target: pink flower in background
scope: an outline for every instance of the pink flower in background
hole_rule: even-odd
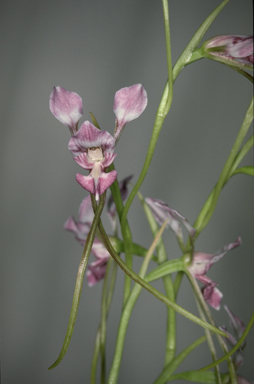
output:
[[[240,318],[233,314],[225,304],[224,307],[229,317],[229,324],[238,340],[239,339],[240,339],[245,329],[245,325]],[[241,346],[236,352],[234,356],[234,364],[236,369],[238,369],[243,363],[244,357],[243,359],[243,354],[242,352],[246,344],[245,340]],[[226,327],[221,325],[220,329],[224,331],[228,336],[229,337],[225,339],[229,346],[234,346],[237,342],[237,340],[228,332]]]
[[[119,139],[123,129],[126,124],[131,121],[139,117],[147,106],[147,93],[144,88],[141,84],[135,84],[135,85],[128,87],[123,88],[116,92],[114,99],[114,104],[113,108],[116,118],[116,125],[114,137],[117,143]]]
[[[68,91],[61,87],[59,86],[53,88],[53,90],[50,95],[49,106],[52,113],[59,121],[65,125],[70,129],[71,135],[73,135],[77,132],[78,128],[78,123],[83,114],[82,99],[77,93]]]
[[[231,61],[233,65],[237,65],[238,62],[242,66],[247,66],[253,69],[253,36],[241,35],[219,35],[221,36],[216,36],[209,40],[204,43],[203,44],[204,51],[215,58],[222,59],[226,60]]]
[[[199,252],[195,252],[192,263],[188,269],[192,274],[195,278],[204,283],[204,288],[203,286],[202,291],[204,298],[210,306],[217,310],[221,309],[220,308],[220,303],[223,295],[216,286],[217,286],[217,283],[213,282],[210,278],[206,276],[207,271],[211,268],[212,265],[218,261],[227,254],[227,252],[241,245],[241,236],[236,241],[225,246],[215,253],[214,254],[210,254]]]
[[[64,228],[74,234],[77,241],[84,247],[87,237],[88,233],[89,233],[94,216],[90,195],[82,201],[79,208],[78,221],[76,221],[73,217],[69,217],[64,224]],[[95,238],[91,251],[94,256],[97,259],[91,263],[88,267],[87,277],[88,279],[88,285],[92,286],[105,277],[107,262],[110,257],[110,255],[102,242],[97,238]],[[114,231],[116,227],[116,210],[114,202],[112,196],[110,196],[107,203],[108,211],[111,223]],[[128,176],[119,183],[120,192],[122,197],[123,201],[127,198],[128,192],[127,186],[132,177],[133,176]]]
[[[80,244],[84,246],[86,241],[87,236],[90,230],[94,215],[92,206],[91,201],[90,195],[81,202],[79,210],[79,218],[77,222],[73,217],[69,217],[65,223],[64,226],[65,229],[73,233]],[[88,285],[92,286],[99,281],[105,276],[107,262],[110,257],[110,255],[104,246],[98,238],[95,238],[91,251],[91,253],[95,256],[96,260],[89,265],[87,275],[88,281]]]
[[[104,171],[114,160],[117,154],[113,153],[116,140],[106,131],[101,131],[88,121],[85,121],[82,125],[77,133],[70,139],[68,147],[74,156],[74,160],[83,168],[90,171],[88,177],[78,173],[76,177],[77,182],[85,189],[95,195],[97,202],[100,194],[104,193],[117,178],[117,172],[114,170],[106,174]]]
[[[147,203],[151,210],[157,222],[161,225],[168,219],[167,227],[170,227],[177,237],[182,244],[183,242],[183,236],[182,229],[180,223],[185,226],[190,236],[193,237],[195,234],[195,230],[190,224],[185,217],[184,217],[174,209],[169,208],[167,204],[160,200],[149,198],[145,198],[145,202]]]
[[[91,202],[90,194],[82,201],[79,208],[78,221],[76,221],[73,217],[69,217],[66,221],[64,225],[64,228],[74,234],[77,241],[79,241],[82,246],[84,246],[85,242],[91,226],[93,220],[94,214]]]

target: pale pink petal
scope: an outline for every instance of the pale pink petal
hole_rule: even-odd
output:
[[[103,165],[103,169],[104,169],[111,165],[112,164],[114,160],[117,155],[118,154],[114,153],[104,152],[104,160],[101,161],[102,165]]]
[[[203,287],[202,290],[203,296],[207,303],[215,309],[218,310],[220,309],[220,303],[223,296],[223,295],[215,285],[217,284],[215,283],[210,283],[212,284]]]
[[[113,183],[116,180],[117,176],[117,172],[114,170],[110,171],[112,172],[106,173],[103,172],[100,176],[98,180],[98,185],[97,183],[96,190],[98,191],[99,195],[103,194]]]
[[[234,315],[232,311],[230,311],[227,305],[224,305],[224,307],[227,313],[228,313],[230,324],[232,328],[236,334],[238,338],[242,338],[241,337],[245,329],[246,328],[244,323],[243,322],[238,316]]]
[[[157,222],[161,225],[167,220],[168,220],[167,228],[168,227],[169,227],[175,232],[176,236],[182,238],[182,230],[180,226],[180,222],[181,223],[185,226],[191,237],[195,236],[195,230],[183,216],[175,210],[172,209],[168,207],[168,205],[161,200],[148,198],[145,198],[145,200],[148,205],[151,209],[154,216]]]
[[[80,205],[79,210],[79,221],[82,222],[92,223],[94,216],[90,195],[89,195],[84,199],[83,199]]]
[[[201,252],[195,252],[192,264],[189,268],[189,269],[193,275],[197,278],[198,275],[202,275],[206,273],[211,267],[214,263],[218,261],[223,257],[231,250],[237,247],[242,243],[240,235],[235,242],[227,245],[223,247],[215,253],[213,254],[209,254]]]
[[[95,187],[94,178],[90,176],[91,175],[85,176],[83,175],[78,173],[77,175],[76,173],[76,181],[85,189],[93,194],[95,194]]]
[[[106,272],[107,262],[106,260],[103,264],[99,264],[99,266],[97,262],[92,262],[88,267],[87,277],[88,279],[88,284],[90,287],[94,285],[102,279],[104,278]]]
[[[87,170],[89,170],[93,169],[94,165],[94,162],[89,160],[87,156],[87,153],[83,153],[77,156],[74,156],[73,158],[77,163],[78,164],[83,168]]]
[[[49,106],[52,113],[60,122],[69,127],[70,130],[73,136],[77,131],[78,122],[83,114],[82,103],[82,99],[78,94],[74,92],[70,92],[59,86],[53,88],[53,90],[50,95]]]
[[[92,248],[91,252],[92,252],[94,256],[98,259],[106,261],[107,260],[110,258],[110,254],[109,253],[104,245],[99,239],[95,238]]]
[[[116,118],[116,127],[114,137],[117,142],[123,129],[126,124],[131,121],[139,117],[146,107],[147,105],[147,93],[144,88],[141,84],[135,84],[135,85],[128,87],[123,88],[116,92],[114,100],[113,110],[115,114]]]
[[[113,152],[115,145],[115,141],[113,137],[106,131],[100,130],[88,121],[85,121],[81,126],[77,133],[70,139],[69,143],[68,148],[72,153],[75,156],[82,154],[83,152],[87,152],[88,148],[102,148],[103,152]]]

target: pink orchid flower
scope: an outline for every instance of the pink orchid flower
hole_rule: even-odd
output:
[[[70,139],[68,147],[74,156],[74,160],[83,168],[90,171],[88,177],[78,173],[76,177],[77,182],[85,189],[95,195],[96,200],[99,201],[99,196],[105,192],[117,178],[117,172],[114,170],[105,174],[104,170],[111,165],[117,155],[112,152],[114,151],[115,141],[113,137],[106,131],[101,131],[88,121],[85,121],[82,125],[77,133]]]
[[[224,305],[224,309],[225,309],[229,317],[229,323],[235,334],[238,340],[241,337],[245,329],[245,325],[240,318],[233,314],[226,305]],[[245,340],[239,349],[235,352],[234,356],[234,360],[233,360],[235,368],[238,369],[243,363],[244,359],[243,354],[243,350],[246,344]],[[224,326],[218,327],[225,332],[228,336],[229,337],[224,339],[228,344],[229,346],[233,346],[238,342],[232,334],[228,332],[226,327]]]
[[[74,92],[70,92],[59,86],[55,87],[51,93],[49,103],[51,112],[60,122],[69,127],[72,137],[69,143],[69,150],[73,153],[75,161],[83,168],[90,171],[89,176],[84,176],[80,174],[75,175],[77,182],[85,189],[95,195],[96,200],[99,201],[99,196],[107,190],[117,178],[117,172],[113,171],[105,173],[106,168],[110,166],[117,155],[113,153],[115,145],[119,138],[124,127],[127,123],[140,116],[146,107],[147,103],[147,94],[144,88],[141,84],[136,84],[132,86],[123,88],[116,92],[114,100],[114,105],[113,109],[116,117],[116,124],[114,138],[106,131],[101,131],[88,121],[85,121],[78,131],[78,123],[83,113],[82,100],[80,96]]]
[[[212,265],[218,261],[231,250],[241,245],[241,236],[236,241],[225,246],[215,253],[214,254],[210,254],[199,252],[195,252],[192,263],[188,269],[192,274],[195,278],[204,283],[204,288],[203,286],[202,291],[204,298],[210,306],[217,310],[221,309],[220,308],[220,303],[223,295],[216,286],[217,286],[217,283],[213,282],[210,278],[206,276],[207,271],[211,268]]]
[[[219,61],[231,63],[233,65],[243,67],[247,66],[249,69],[253,69],[253,36],[239,35],[219,35],[221,36],[216,36],[209,40],[203,43],[203,48],[206,53]]]
[[[65,229],[73,233],[78,242],[83,246],[85,245],[86,239],[90,229],[94,215],[90,195],[82,200],[79,210],[79,218],[77,222],[73,217],[69,217],[65,223],[64,226]],[[87,275],[88,281],[88,285],[92,286],[99,281],[105,276],[107,262],[110,257],[110,255],[104,246],[98,238],[95,238],[91,251],[91,253],[95,256],[96,260],[89,265]]]

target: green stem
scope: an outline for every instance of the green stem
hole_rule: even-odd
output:
[[[72,335],[74,328],[75,322],[77,317],[77,313],[82,289],[83,281],[84,274],[94,239],[98,223],[104,206],[106,193],[104,193],[100,198],[99,204],[95,208],[95,214],[85,245],[78,271],[74,293],[69,322],[66,334],[62,348],[59,355],[57,359],[48,369],[52,369],[56,367],[60,363],[64,356],[68,348]]]
[[[91,371],[91,384],[96,384],[96,376],[97,364],[100,352],[101,338],[101,323],[97,331],[95,344],[93,357]],[[107,293],[106,308],[106,317],[108,317],[109,312],[112,300],[114,289],[116,279],[117,265],[111,258],[109,261],[110,264],[112,260],[113,262],[113,268],[110,280],[110,285]],[[103,292],[104,290],[104,284],[103,286]],[[106,291],[106,286],[105,289]]]
[[[134,271],[130,269],[127,265],[118,255],[115,251],[110,242],[102,224],[100,220],[98,226],[100,231],[102,239],[106,248],[111,255],[115,260],[122,270],[129,275],[131,279],[135,281],[165,304],[171,307],[177,312],[186,317],[190,320],[199,325],[225,337],[228,337],[224,332],[213,326],[203,321],[194,315],[168,299],[165,295],[162,294],[154,288],[143,279],[138,276]],[[92,194],[91,201],[92,199],[93,208],[96,209],[96,202],[94,197]]]
[[[189,271],[190,270],[186,269],[185,272],[189,280],[196,297],[199,302],[201,309],[205,315],[206,315],[210,322],[213,326],[216,326],[210,311],[206,303],[199,287],[196,280],[193,276]],[[231,359],[232,358],[228,358],[227,363],[230,375],[231,380],[231,384],[237,384],[237,380],[236,375],[235,368]],[[218,341],[224,353],[227,353],[227,347],[225,342],[221,336],[217,335]],[[212,346],[211,353],[215,356],[213,350],[213,344]],[[217,371],[217,379],[220,380],[220,378],[218,378],[218,369]]]
[[[228,178],[237,155],[237,153],[248,130],[250,125],[253,118],[253,96],[252,99],[237,137],[228,158],[224,167],[222,171],[219,179],[214,189],[208,198],[199,215],[194,224],[194,227],[197,229],[196,234],[196,238],[199,233],[203,230],[210,220],[215,209],[220,193]]]
[[[169,13],[168,4],[168,0],[162,0],[163,13],[164,19],[165,36],[166,44],[167,65],[168,73],[168,79],[169,89],[171,90],[168,95],[167,104],[166,104],[164,112],[165,116],[167,115],[170,109],[173,97],[173,77],[172,66],[171,49],[170,34]]]
[[[191,352],[201,344],[206,341],[206,337],[202,335],[202,337],[198,339],[189,346],[176,357],[166,366],[162,372],[154,382],[153,384],[164,384],[169,380],[171,375]]]
[[[175,312],[172,308],[168,307],[167,310],[167,318],[166,339],[166,343],[165,366],[172,360],[175,355],[176,345],[176,319]],[[141,202],[149,224],[154,237],[155,238],[158,232],[158,227],[155,219],[148,205],[146,204],[144,199],[140,192],[138,192],[138,196]],[[171,301],[175,302],[175,298],[174,289],[173,283],[171,275],[168,273],[163,277],[163,281],[166,295]],[[160,238],[157,245],[158,262],[160,266],[167,262],[167,256],[164,244],[162,238]]]
[[[120,321],[118,332],[117,340],[114,358],[108,380],[108,384],[114,384],[117,382],[123,350],[125,338],[126,333],[130,318],[135,304],[141,292],[142,288],[139,284],[136,283],[133,288],[129,297],[123,309],[122,315]],[[139,274],[140,278],[144,278],[148,267],[149,262],[151,259],[152,254],[161,235],[166,226],[166,221],[158,233],[153,242],[142,264]]]

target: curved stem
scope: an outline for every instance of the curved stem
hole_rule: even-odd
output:
[[[73,332],[76,319],[82,288],[83,283],[83,279],[86,267],[92,246],[94,239],[98,223],[104,206],[106,193],[104,193],[100,198],[98,208],[96,204],[95,215],[87,238],[82,256],[79,267],[76,282],[73,299],[70,317],[68,326],[66,334],[62,348],[58,357],[56,361],[48,368],[49,370],[54,368],[60,363],[64,356],[68,348]]]

